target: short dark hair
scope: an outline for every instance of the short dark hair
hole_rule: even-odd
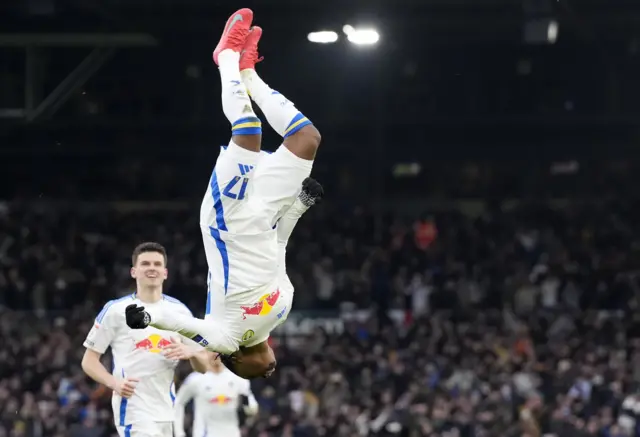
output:
[[[234,353],[228,355],[222,354],[218,354],[218,356],[225,367],[237,376],[243,379],[267,378],[271,375],[277,366],[277,362],[273,361],[269,363],[266,370],[263,374],[257,375],[253,375],[249,377],[245,375],[240,375],[236,368],[237,361]]]
[[[167,253],[165,248],[160,244],[156,242],[144,242],[135,247],[132,254],[132,265],[136,265],[139,255],[143,253],[150,252],[154,252],[162,254],[164,259],[165,264],[167,264]]]

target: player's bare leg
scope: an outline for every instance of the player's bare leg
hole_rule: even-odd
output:
[[[222,92],[222,110],[232,126],[232,142],[242,148],[256,152],[260,151],[261,139],[261,123],[254,111],[245,85],[242,80],[240,73],[240,56],[250,32],[253,16],[253,12],[249,9],[244,8],[239,10],[231,16],[227,22],[220,40],[213,54],[213,60],[219,68]]]
[[[314,159],[321,140],[320,133],[304,115],[296,108],[294,104],[281,94],[268,86],[256,73],[255,64],[261,60],[258,54],[258,43],[262,35],[262,28],[254,26],[247,38],[245,46],[240,59],[240,67],[242,79],[251,97],[263,112],[272,128],[284,138],[283,145],[297,157],[310,161]]]

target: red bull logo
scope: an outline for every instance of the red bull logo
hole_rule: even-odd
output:
[[[229,397],[224,395],[219,395],[214,397],[209,400],[209,403],[213,404],[224,405],[229,403],[233,400]]]
[[[250,306],[241,306],[243,313],[243,320],[246,320],[247,315],[260,316],[266,315],[270,313],[277,302],[280,296],[280,292],[281,291],[277,290],[269,294],[266,294],[261,297],[258,302]]]
[[[153,353],[159,353],[171,343],[170,341],[164,338],[158,334],[152,334],[147,338],[135,343],[134,347],[137,351],[139,349],[146,350]]]

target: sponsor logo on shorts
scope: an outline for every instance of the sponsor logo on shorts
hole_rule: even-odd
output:
[[[270,314],[273,308],[277,302],[280,297],[280,290],[276,290],[276,291],[269,294],[263,295],[258,301],[258,302],[250,306],[241,306],[243,313],[243,320],[246,320],[247,316],[262,316]]]

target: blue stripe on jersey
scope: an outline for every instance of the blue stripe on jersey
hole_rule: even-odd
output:
[[[208,273],[207,284],[207,298],[206,302],[205,315],[209,315],[211,312],[211,272],[210,269]]]
[[[131,437],[131,433],[132,425],[126,425],[124,429],[124,437]]]
[[[191,315],[193,315],[193,313],[191,311],[184,303],[177,299],[171,296],[167,295],[163,295],[163,299],[169,302],[179,304],[183,306],[188,310]]]
[[[223,266],[224,283],[225,295],[226,295],[228,290],[229,274],[229,259],[226,244],[221,238],[219,230],[212,227],[210,227],[210,235],[214,238],[216,245],[221,257]]]
[[[175,405],[175,400],[176,398],[173,392],[174,388],[174,384],[173,380],[170,386],[169,391],[169,392],[172,403],[173,404]]]
[[[108,302],[105,305],[98,315],[97,314],[96,321],[100,324],[106,315],[110,307],[117,303],[127,299],[131,299],[135,297],[133,295],[129,295],[118,299],[112,300]]]
[[[121,398],[120,409],[120,426],[125,426],[126,414],[126,410],[128,402],[128,399],[124,398]],[[123,379],[125,375],[124,373],[124,369],[122,369],[121,372]],[[130,425],[129,428],[130,430]]]
[[[128,402],[128,399],[124,398],[121,399],[120,408],[120,426],[125,426],[126,414],[126,410]]]
[[[120,409],[120,426],[125,426],[126,410],[128,401],[129,400],[124,398],[121,400]]]
[[[224,231],[228,231],[225,221],[224,216],[224,211],[217,178],[216,170],[214,169],[211,179],[211,187],[212,195],[214,203],[214,207],[216,214],[216,223],[218,229]]]

